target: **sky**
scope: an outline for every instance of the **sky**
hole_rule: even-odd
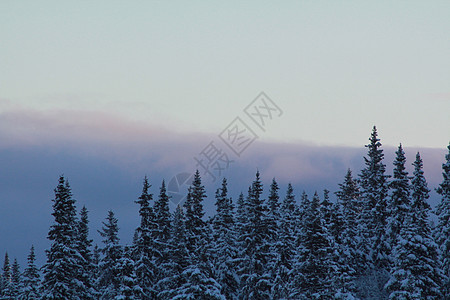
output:
[[[235,193],[245,190],[259,168],[267,185],[275,175],[284,187],[291,181],[299,194],[303,188],[309,193],[326,188],[334,191],[350,166],[356,175],[362,167],[362,158],[372,126],[376,124],[386,151],[386,163],[389,169],[396,146],[402,142],[411,163],[417,150],[423,154],[426,174],[431,186],[439,184],[440,169],[450,138],[450,18],[450,1],[286,1],[282,3],[271,1],[126,1],[4,1],[0,2],[0,189],[0,202],[6,209],[0,210],[0,252],[9,251],[22,260],[32,242],[42,254],[46,246],[45,236],[50,224],[51,201],[59,174],[65,174],[69,178],[80,205],[86,204],[91,212],[93,238],[98,239],[95,233],[109,209],[116,210],[124,232],[131,232],[136,220],[136,208],[133,202],[139,194],[143,176],[149,175],[155,194],[163,178],[168,181],[176,174],[193,171],[196,167],[194,159],[212,141],[235,160],[226,172]],[[257,139],[236,156],[220,137],[237,117],[251,129]],[[262,130],[245,111],[262,91],[277,109]],[[216,183],[208,180],[207,187],[212,196]],[[213,211],[211,200],[206,208]]]

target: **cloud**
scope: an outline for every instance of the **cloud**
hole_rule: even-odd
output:
[[[297,198],[304,189],[309,194],[326,188],[334,192],[344,177],[347,168],[352,168],[355,177],[363,167],[363,157],[367,150],[363,147],[318,146],[306,143],[266,143],[263,136],[253,144],[238,158],[214,135],[180,132],[157,124],[121,118],[113,114],[81,110],[38,110],[15,107],[3,111],[0,115],[0,198],[3,207],[0,213],[0,254],[6,250],[23,261],[32,242],[40,253],[42,263],[44,249],[49,245],[45,238],[51,221],[51,201],[58,176],[63,173],[69,178],[79,206],[86,204],[90,211],[91,225],[91,235],[99,242],[96,232],[109,209],[113,209],[117,213],[123,241],[129,243],[137,221],[137,208],[133,201],[139,196],[143,175],[149,175],[152,186],[152,192],[156,194],[163,178],[167,182],[176,174],[196,169],[193,158],[212,140],[232,157],[234,161],[223,175],[229,179],[231,196],[236,199],[240,191],[245,193],[258,169],[261,173],[266,193],[272,177],[276,177],[282,188],[280,192],[283,197],[288,182],[293,183]],[[435,188],[442,179],[441,168],[447,149],[409,148],[405,145],[408,162],[408,171],[412,174],[412,164],[416,152],[420,150],[424,163],[425,174],[431,188]],[[213,182],[203,174],[208,196],[205,208],[211,214],[214,209],[214,191],[218,186],[218,182]],[[395,151],[395,147],[384,147],[385,161],[390,174]],[[437,197],[433,191],[432,205],[437,204]]]

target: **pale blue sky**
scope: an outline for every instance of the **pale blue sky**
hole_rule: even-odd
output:
[[[450,1],[284,1],[214,2],[196,1],[5,1],[0,1],[0,112],[20,109],[101,111],[120,118],[139,120],[180,131],[198,131],[217,135],[261,91],[265,91],[284,111],[282,118],[273,122],[262,138],[287,142],[306,141],[321,145],[337,145],[360,146],[367,142],[372,125],[377,124],[385,145],[396,145],[401,142],[408,146],[445,148],[450,138]]]

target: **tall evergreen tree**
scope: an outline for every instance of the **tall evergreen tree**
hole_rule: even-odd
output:
[[[441,267],[445,277],[442,288],[444,295],[450,295],[450,143],[448,146],[448,153],[445,157],[446,161],[442,164],[443,176],[443,180],[437,190],[438,194],[441,196],[441,200],[437,208],[436,213],[438,216],[438,222],[435,233],[437,243],[439,244]]]
[[[160,193],[158,197],[154,204],[155,221],[156,225],[155,244],[156,249],[159,253],[159,258],[165,258],[164,253],[165,249],[167,249],[168,245],[171,235],[171,216],[169,208],[169,195],[168,197],[164,179],[161,184]]]
[[[271,294],[272,284],[272,276],[266,267],[271,261],[272,256],[270,243],[271,237],[267,224],[267,214],[268,209],[262,196],[263,186],[260,179],[260,175],[258,171],[250,189],[248,197],[245,202],[247,219],[243,226],[239,239],[241,250],[241,262],[239,271],[241,278],[242,298],[247,299],[269,299]]]
[[[359,237],[358,224],[358,217],[361,211],[361,206],[359,202],[359,189],[356,180],[353,179],[351,170],[348,169],[343,183],[339,184],[339,191],[336,192],[337,199],[337,203],[339,203],[342,211],[343,229],[340,235],[339,248],[341,254],[338,274],[341,287],[342,293],[354,293],[356,288],[354,282],[358,274],[363,274],[365,269],[367,266],[365,253],[360,251],[358,241]]]
[[[158,198],[154,203],[155,225],[156,227],[153,231],[153,241],[155,253],[155,265],[156,269],[155,276],[155,283],[170,275],[171,265],[170,254],[171,256],[171,235],[172,227],[171,214],[169,210],[169,196],[168,196],[164,180],[163,179]]]
[[[369,141],[367,157],[364,157],[365,168],[361,171],[360,178],[360,195],[363,207],[358,225],[361,233],[358,247],[360,251],[364,253],[368,259],[368,265],[365,270],[367,280],[363,280],[364,283],[360,285],[363,289],[367,290],[362,297],[370,297],[370,293],[375,297],[382,298],[386,296],[383,294],[384,286],[389,277],[388,270],[390,266],[389,245],[386,233],[388,217],[388,180],[389,176],[385,174],[386,167],[383,162],[384,156],[377,130],[374,125]]]
[[[8,299],[12,298],[13,294],[12,279],[12,272],[11,265],[8,253],[6,251],[5,255],[3,267],[2,272],[3,270],[2,277],[2,294],[1,292],[2,299]]]
[[[387,208],[388,184],[387,180],[389,175],[385,175],[386,166],[383,162],[384,155],[375,125],[370,138],[370,143],[366,146],[368,149],[368,156],[364,157],[365,167],[361,172],[360,179],[361,188],[360,191],[363,204],[362,218],[361,223],[365,226],[362,229],[366,239],[372,244],[372,257],[373,262],[378,269],[384,269],[389,267],[389,247],[386,242],[385,232],[387,224],[388,213]]]
[[[12,265],[11,272],[12,293],[12,298],[17,299],[18,295],[19,297],[19,292],[22,286],[21,274],[20,270],[20,266],[18,263],[17,259],[15,258]]]
[[[290,284],[292,277],[292,272],[296,250],[295,243],[297,231],[298,217],[298,208],[296,203],[292,185],[289,183],[287,188],[286,195],[281,203],[280,212],[279,240],[282,246],[278,250],[278,263],[276,267],[274,285],[272,295],[274,299],[288,299],[291,293],[291,288]]]
[[[23,284],[19,295],[19,299],[24,300],[35,300],[40,299],[39,287],[40,279],[39,271],[35,263],[36,259],[34,246],[32,246],[29,254],[27,259],[28,263],[24,271],[23,276]]]
[[[77,247],[77,225],[75,201],[72,197],[71,189],[67,180],[62,176],[60,176],[58,185],[55,190],[55,197],[53,200],[53,209],[54,223],[50,228],[48,235],[48,239],[52,242],[50,250],[46,250],[47,256],[47,262],[43,268],[42,295],[42,299],[80,299],[78,292],[82,284],[79,279],[78,264],[80,256]]]
[[[142,299],[150,299],[156,297],[156,291],[153,289],[156,272],[156,268],[154,264],[155,248],[154,243],[155,233],[157,228],[156,219],[153,209],[150,205],[150,201],[152,201],[152,194],[149,193],[150,185],[146,176],[144,179],[142,194],[136,202],[140,205],[139,213],[140,217],[140,225],[137,229],[137,239],[135,243],[134,256],[136,259],[135,266],[136,280],[140,290]]]
[[[100,261],[99,268],[100,275],[98,279],[97,284],[100,295],[100,299],[104,299],[106,300],[113,299],[121,294],[119,290],[121,281],[121,275],[117,266],[117,262],[122,258],[122,249],[119,243],[118,232],[119,228],[117,219],[112,211],[108,211],[108,215],[105,222],[101,223],[103,224],[102,230],[97,232],[104,238],[103,241],[104,247],[101,249],[103,256]]]
[[[187,234],[187,246],[191,254],[197,256],[198,260],[204,262],[207,260],[208,244],[207,223],[203,220],[204,215],[203,202],[206,197],[205,187],[202,184],[200,174],[197,169],[192,184],[189,188],[188,194],[184,206],[186,210],[185,219]]]
[[[210,259],[211,248],[210,245],[211,237],[208,225],[203,219],[204,214],[203,206],[203,202],[206,197],[205,187],[202,184],[199,171],[197,169],[192,184],[189,188],[188,194],[184,206],[186,210],[185,222],[186,228],[186,244],[190,257],[190,263],[181,275],[187,281],[178,289],[177,293],[189,295],[194,299],[198,298],[201,299],[205,298],[210,299],[221,299],[220,291],[221,287],[213,278],[213,268]]]
[[[404,224],[405,220],[411,209],[410,192],[410,187],[408,173],[405,168],[406,158],[401,143],[396,152],[396,158],[394,162],[393,179],[390,183],[391,192],[391,196],[388,208],[389,209],[388,228],[387,233],[390,245],[389,244],[390,249],[394,249],[401,228]]]
[[[236,258],[238,254],[237,252],[236,235],[236,226],[233,214],[234,207],[231,199],[228,195],[227,180],[224,178],[222,182],[222,186],[216,192],[216,213],[212,220],[213,232],[213,245],[212,254],[215,277],[221,286],[221,293],[228,299],[238,299],[239,281],[236,275]]]
[[[134,270],[134,262],[132,258],[132,248],[126,245],[123,249],[123,253],[119,259],[116,264],[116,269],[119,275],[118,295],[116,295],[114,299],[119,300],[125,300],[144,299],[142,293],[139,293],[138,296],[135,295],[137,291],[141,292],[141,290],[135,287],[136,282],[136,278]]]
[[[442,282],[442,274],[438,264],[438,254],[437,247],[431,235],[431,228],[428,222],[428,212],[431,208],[427,202],[430,190],[429,190],[422,170],[423,164],[418,152],[414,164],[414,176],[411,183],[412,187],[412,207],[407,213],[400,229],[398,241],[393,249],[394,264],[391,273],[391,277],[386,287],[390,294],[390,299],[440,299],[443,295],[440,290],[440,286]]]
[[[299,226],[304,227],[306,220],[307,215],[311,205],[311,202],[306,192],[304,191],[303,191],[300,199],[299,208],[299,218],[300,216],[299,222],[300,222]]]
[[[335,273],[335,265],[332,259],[333,249],[326,227],[322,221],[320,211],[320,199],[316,192],[312,199],[310,207],[305,216],[304,233],[299,236],[300,242],[300,247],[297,255],[293,281],[295,288],[292,297],[299,299],[331,299],[334,295],[332,280]]]
[[[78,265],[79,266],[78,271],[78,279],[82,282],[81,289],[78,294],[84,299],[94,299],[98,296],[95,288],[94,281],[97,279],[93,276],[94,266],[92,260],[92,254],[91,249],[92,245],[92,241],[89,237],[89,229],[88,210],[84,205],[80,211],[80,219],[78,223],[78,229],[77,248],[80,255]]]
[[[183,211],[180,205],[178,205],[173,215],[171,231],[168,252],[168,259],[165,265],[166,272],[165,277],[161,278],[157,284],[157,288],[159,292],[158,299],[174,299],[178,294],[178,288],[186,283],[182,275],[183,272],[190,262],[189,254],[186,245],[186,231]]]

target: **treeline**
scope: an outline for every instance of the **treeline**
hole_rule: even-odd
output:
[[[291,183],[282,195],[274,178],[266,194],[258,172],[246,195],[241,193],[235,202],[231,200],[225,178],[215,195],[216,214],[208,219],[204,217],[203,202],[207,198],[200,174],[196,172],[183,205],[177,207],[174,213],[169,212],[169,199],[164,180],[155,199],[151,193],[148,178],[144,179],[142,194],[136,202],[139,208],[140,224],[135,231],[132,245],[120,245],[118,220],[110,210],[99,233],[103,239],[102,247],[93,246],[89,238],[88,211],[84,206],[78,214],[68,181],[60,176],[53,201],[53,224],[47,234],[52,246],[46,251],[47,261],[41,268],[36,267],[34,248],[30,251],[26,268],[22,273],[16,259],[12,264],[6,253],[0,284],[1,299],[450,299],[450,145],[443,166],[443,180],[437,190],[442,199],[436,210],[439,222],[433,227],[429,221],[430,206],[427,202],[430,192],[422,169],[424,164],[418,152],[413,163],[414,169],[411,177],[406,170],[406,159],[401,144],[396,152],[392,177],[386,174],[380,140],[374,127],[367,149],[364,169],[355,177],[349,169],[332,200],[328,190],[308,196],[304,191],[297,201]]]

